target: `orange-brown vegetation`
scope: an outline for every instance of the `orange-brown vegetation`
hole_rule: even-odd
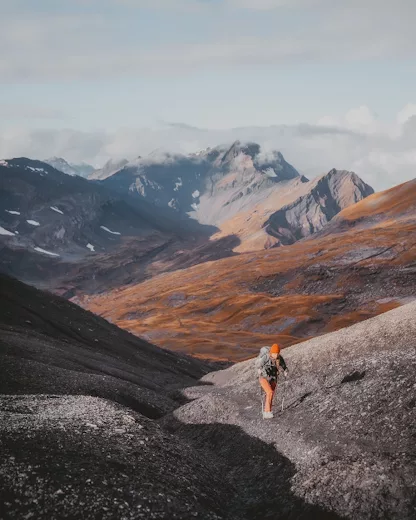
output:
[[[346,220],[356,220],[367,217],[374,217],[381,214],[386,221],[388,217],[396,218],[401,215],[409,215],[412,219],[416,210],[416,179],[383,192],[376,193],[352,206],[344,210],[338,218]]]
[[[379,314],[400,305],[404,298],[416,296],[415,274],[412,268],[416,261],[416,182],[411,182],[365,200],[341,213],[333,224],[333,233],[322,233],[287,247],[244,254],[161,275],[142,283],[96,297],[86,297],[81,301],[82,305],[116,323],[120,326],[161,346],[200,357],[240,361],[253,356],[261,346],[278,341],[285,347],[310,337],[336,330]],[[353,219],[360,219],[360,225],[344,228],[341,223]]]
[[[394,309],[400,306],[399,301],[392,301],[390,302],[369,304],[368,309],[356,311],[350,313],[337,315],[332,317],[324,329],[325,333],[333,332],[351,325],[365,320],[375,316],[376,315],[384,313]]]

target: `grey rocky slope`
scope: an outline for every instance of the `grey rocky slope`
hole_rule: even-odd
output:
[[[294,497],[331,511],[343,518],[360,519],[411,519],[415,517],[416,500],[415,404],[416,400],[416,302],[407,305],[351,327],[298,345],[283,352],[291,374],[288,383],[281,382],[277,394],[274,419],[265,423],[260,418],[260,397],[252,360],[235,365],[227,370],[207,375],[202,380],[215,386],[209,387],[188,388],[184,392],[191,401],[163,420],[166,427],[188,439],[197,447],[218,455],[223,464],[222,471],[239,491],[229,506],[241,512],[241,519],[250,510],[250,518],[291,518]],[[254,439],[268,448],[256,450]],[[284,395],[284,411],[279,410]]]
[[[66,301],[2,276],[0,286],[0,348],[2,375],[0,382],[0,506],[4,518],[125,518],[186,519],[190,518],[242,520],[263,519],[414,519],[416,482],[415,445],[416,302],[344,330],[295,346],[283,352],[292,375],[285,390],[285,410],[278,412],[283,384],[278,390],[275,419],[266,423],[260,419],[260,396],[251,360],[221,371],[208,373],[212,366],[156,348]]]
[[[300,193],[298,198],[289,204],[284,206],[270,216],[264,225],[268,234],[278,239],[281,244],[288,245],[322,230],[330,221],[344,209],[373,194],[374,190],[354,173],[346,171],[340,171],[333,169],[327,174],[309,183],[307,193]]]

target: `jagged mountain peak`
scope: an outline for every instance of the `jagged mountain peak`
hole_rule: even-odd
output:
[[[342,205],[342,209],[363,199],[373,194],[374,193],[374,189],[363,181],[355,172],[344,170],[340,170],[332,169],[326,174],[316,179],[312,184],[312,189],[325,186],[325,188],[333,197],[344,201]]]
[[[299,172],[288,163],[281,152],[277,150],[271,150],[262,148],[258,143],[235,141],[230,147],[220,146],[209,152],[213,157],[213,151],[217,152],[215,159],[214,166],[220,169],[224,169],[229,171],[246,170],[250,168],[255,172],[266,174],[267,178],[274,179],[278,182],[293,179],[300,176]]]
[[[43,161],[43,162],[64,173],[71,176],[77,176],[86,177],[94,171],[94,168],[90,165],[84,162],[77,164],[71,163],[61,157],[53,156]]]
[[[343,170],[332,169],[326,174],[302,186],[298,193],[298,197],[272,214],[264,225],[267,233],[278,240],[277,245],[287,245],[318,232],[342,210],[360,201],[374,193],[373,188],[365,183],[356,173]]]
[[[56,169],[68,175],[74,176],[78,174],[77,170],[73,167],[64,159],[63,158],[55,156],[45,160],[44,162],[50,165]]]
[[[88,177],[89,179],[94,180],[102,180],[109,177],[129,164],[129,161],[126,159],[118,159],[120,160],[113,159],[109,159],[102,168],[92,171]]]
[[[228,148],[225,149],[221,159],[222,162],[226,162],[234,158],[239,154],[243,152],[241,145],[241,141],[237,140]]]
[[[358,176],[355,172],[347,170],[332,168],[329,172],[322,175],[321,177],[341,176],[345,176],[354,177],[358,178]]]
[[[222,219],[232,216],[244,206],[252,203],[252,194],[266,193],[279,183],[301,178],[294,167],[287,163],[280,152],[263,150],[259,143],[235,141],[230,145],[222,145],[189,155],[177,154],[158,149],[147,156],[129,163],[113,175],[103,181],[117,191],[146,198],[158,206],[169,207],[185,217],[189,214],[201,223],[215,225]]]

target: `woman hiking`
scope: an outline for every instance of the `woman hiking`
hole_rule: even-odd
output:
[[[263,347],[260,351],[259,355],[256,360],[255,365],[259,379],[259,382],[266,396],[264,407],[262,410],[264,420],[273,418],[272,405],[277,383],[278,374],[281,367],[284,372],[285,377],[287,377],[288,371],[286,364],[283,358],[280,354],[280,348],[278,344],[275,344],[270,347]]]

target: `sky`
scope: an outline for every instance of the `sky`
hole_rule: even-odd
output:
[[[416,38],[414,28],[416,4],[413,0],[41,0],[0,0],[1,29],[0,37],[0,158],[24,156],[41,159],[59,155],[72,162],[88,162],[98,167],[111,158],[134,158],[157,149],[186,153],[240,139],[257,141],[266,149],[280,150],[288,161],[310,178],[336,168],[354,171],[379,190],[416,177]]]

